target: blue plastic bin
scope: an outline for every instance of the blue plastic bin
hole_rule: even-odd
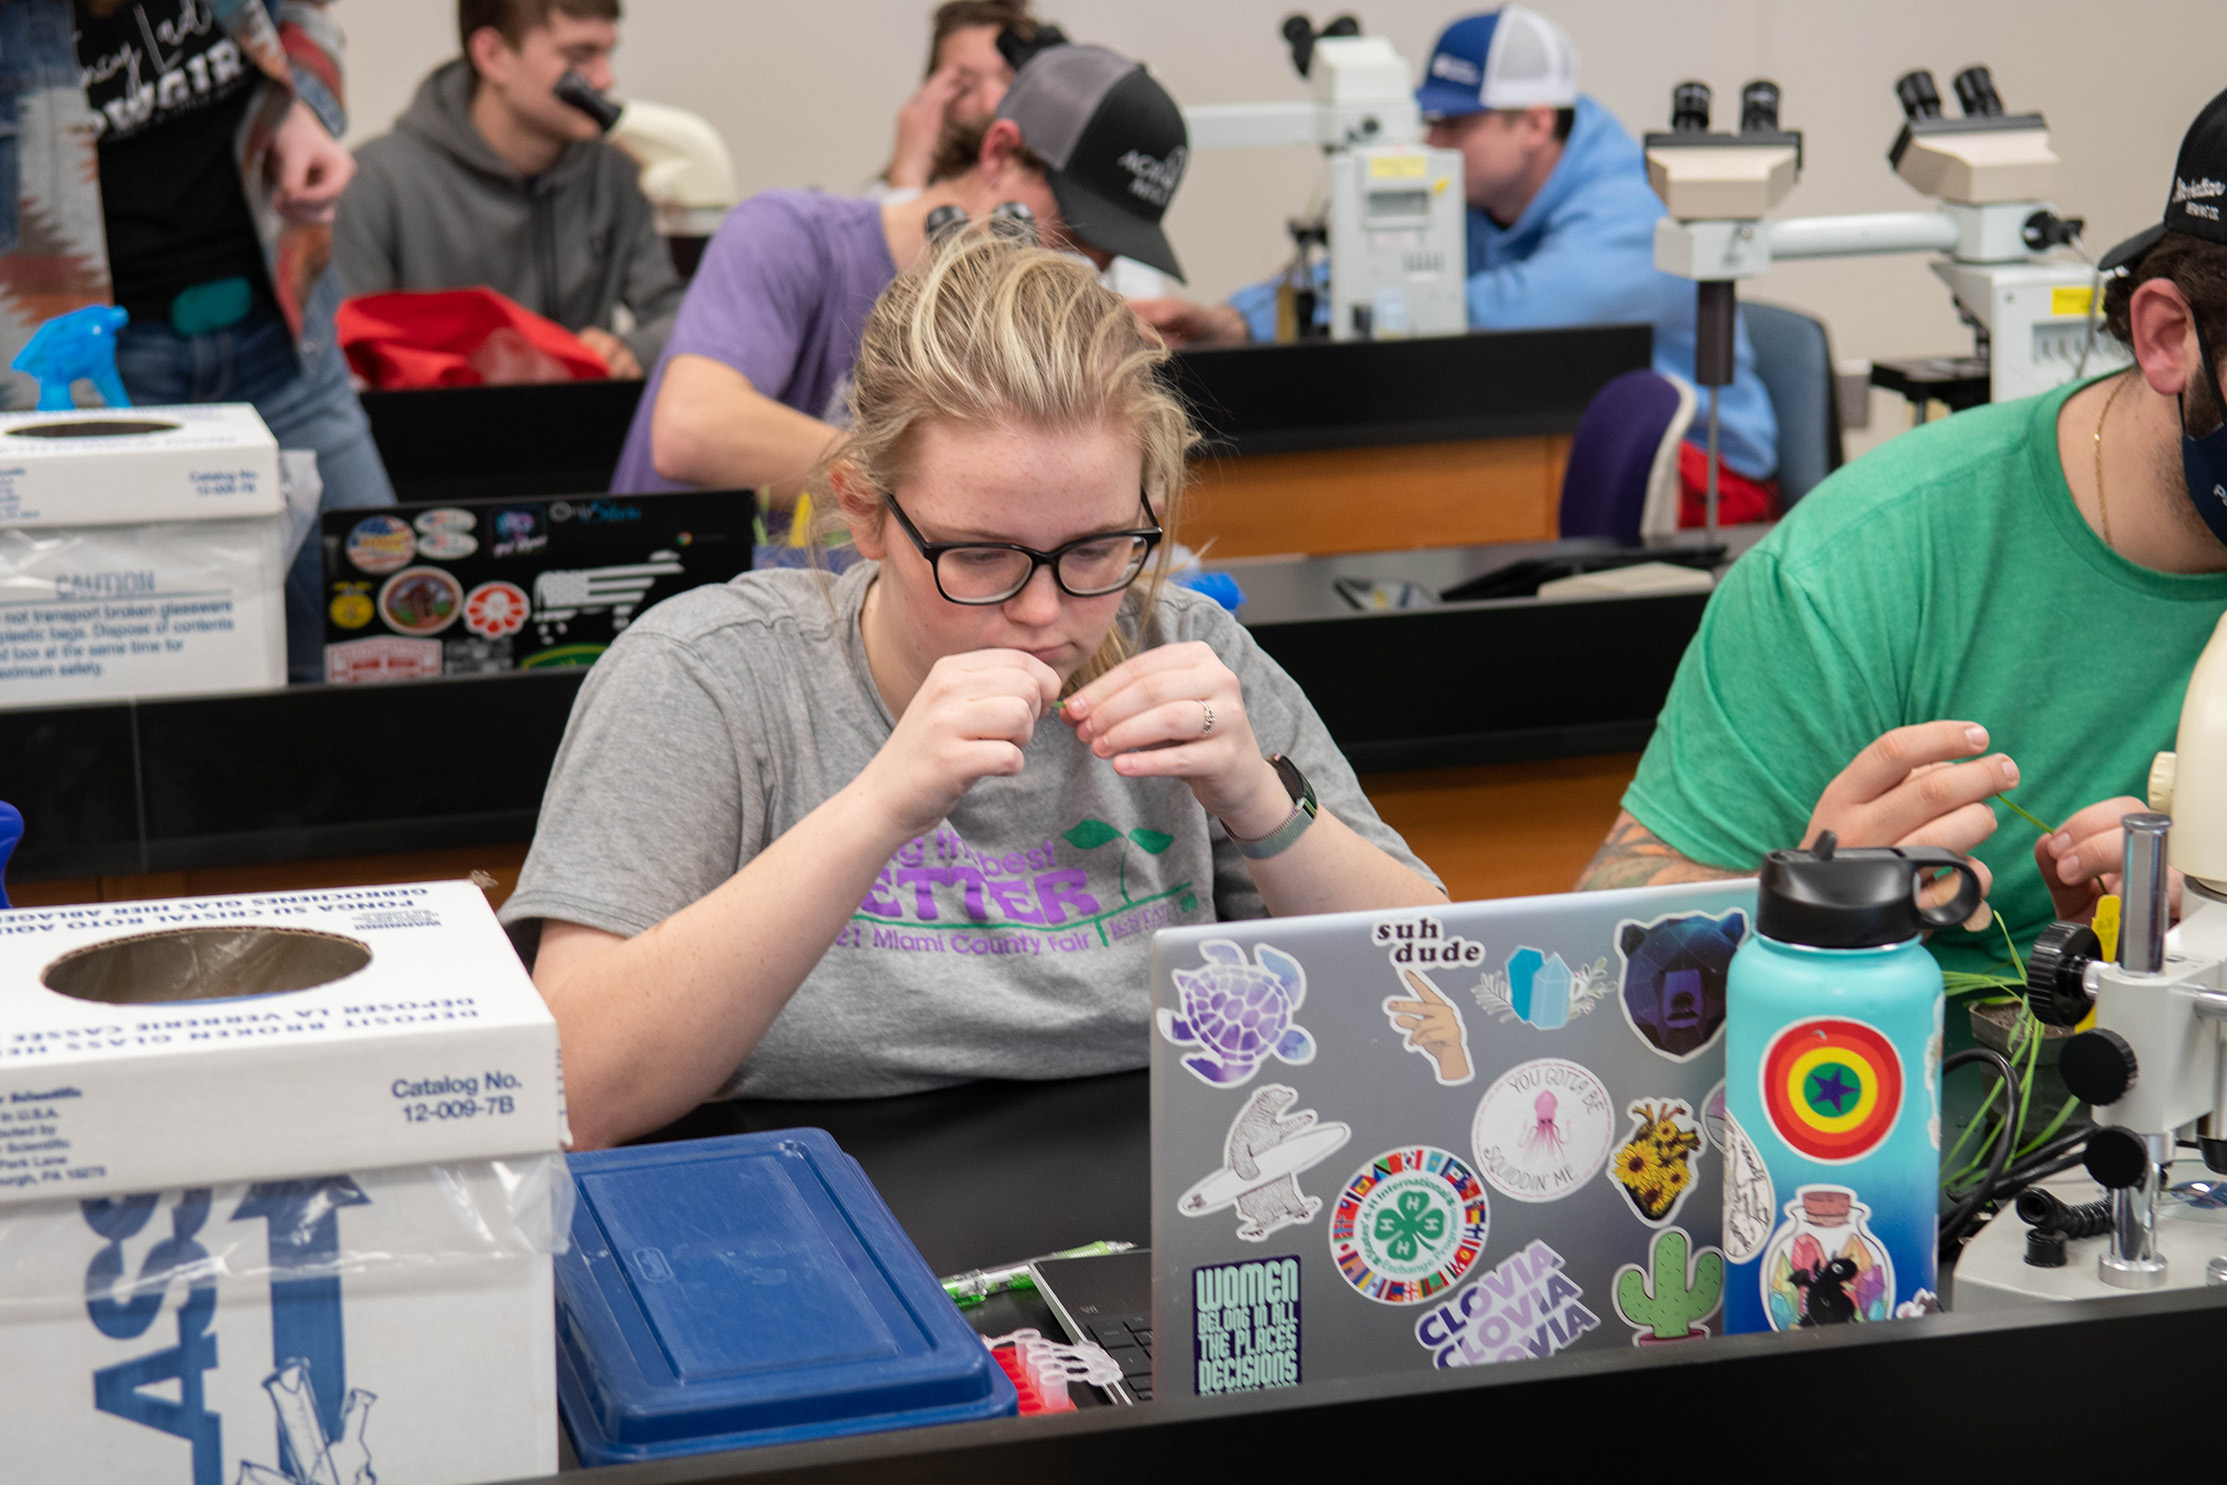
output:
[[[559,1399],[565,1423],[583,1464],[604,1465],[1017,1414],[1018,1394],[855,1163],[820,1129],[800,1129],[591,1153],[569,1160],[579,1194],[571,1250],[557,1259]]]

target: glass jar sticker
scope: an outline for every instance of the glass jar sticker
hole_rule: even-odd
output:
[[[1773,1330],[1886,1320],[1895,1313],[1895,1281],[1892,1260],[1885,1246],[1868,1228],[1869,1209],[1848,1186],[1817,1185],[1800,1187],[1784,1209],[1784,1221],[1772,1237],[1759,1272],[1764,1309]]]

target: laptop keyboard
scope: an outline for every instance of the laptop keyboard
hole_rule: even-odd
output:
[[[1139,1402],[1152,1401],[1151,1348],[1152,1339],[1149,1316],[1139,1315],[1099,1321],[1086,1326],[1089,1336],[1121,1366],[1124,1384]]]

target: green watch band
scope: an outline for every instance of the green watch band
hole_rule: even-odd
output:
[[[1266,836],[1249,840],[1238,836],[1224,825],[1225,831],[1242,856],[1256,861],[1277,856],[1299,839],[1316,819],[1319,806],[1312,787],[1294,763],[1284,755],[1276,754],[1267,758],[1295,804],[1292,812],[1278,828]]]

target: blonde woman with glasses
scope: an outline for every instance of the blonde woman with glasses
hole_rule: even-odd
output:
[[[1276,914],[1429,906],[1445,900],[1436,880],[1377,816],[1304,695],[1223,609],[1165,581],[1194,431],[1159,375],[1166,353],[1086,264],[974,227],[893,283],[871,313],[857,364],[852,427],[821,478],[818,500],[867,558],[839,576],[773,569],[679,596],[643,615],[593,670],[575,706],[519,887],[504,911],[561,1026],[572,1126],[584,1146],[610,1145],[662,1126],[708,1098],[884,1096],[975,1079],[1072,1077],[1141,1067],[1147,1058],[1149,942],[1156,928]]]

